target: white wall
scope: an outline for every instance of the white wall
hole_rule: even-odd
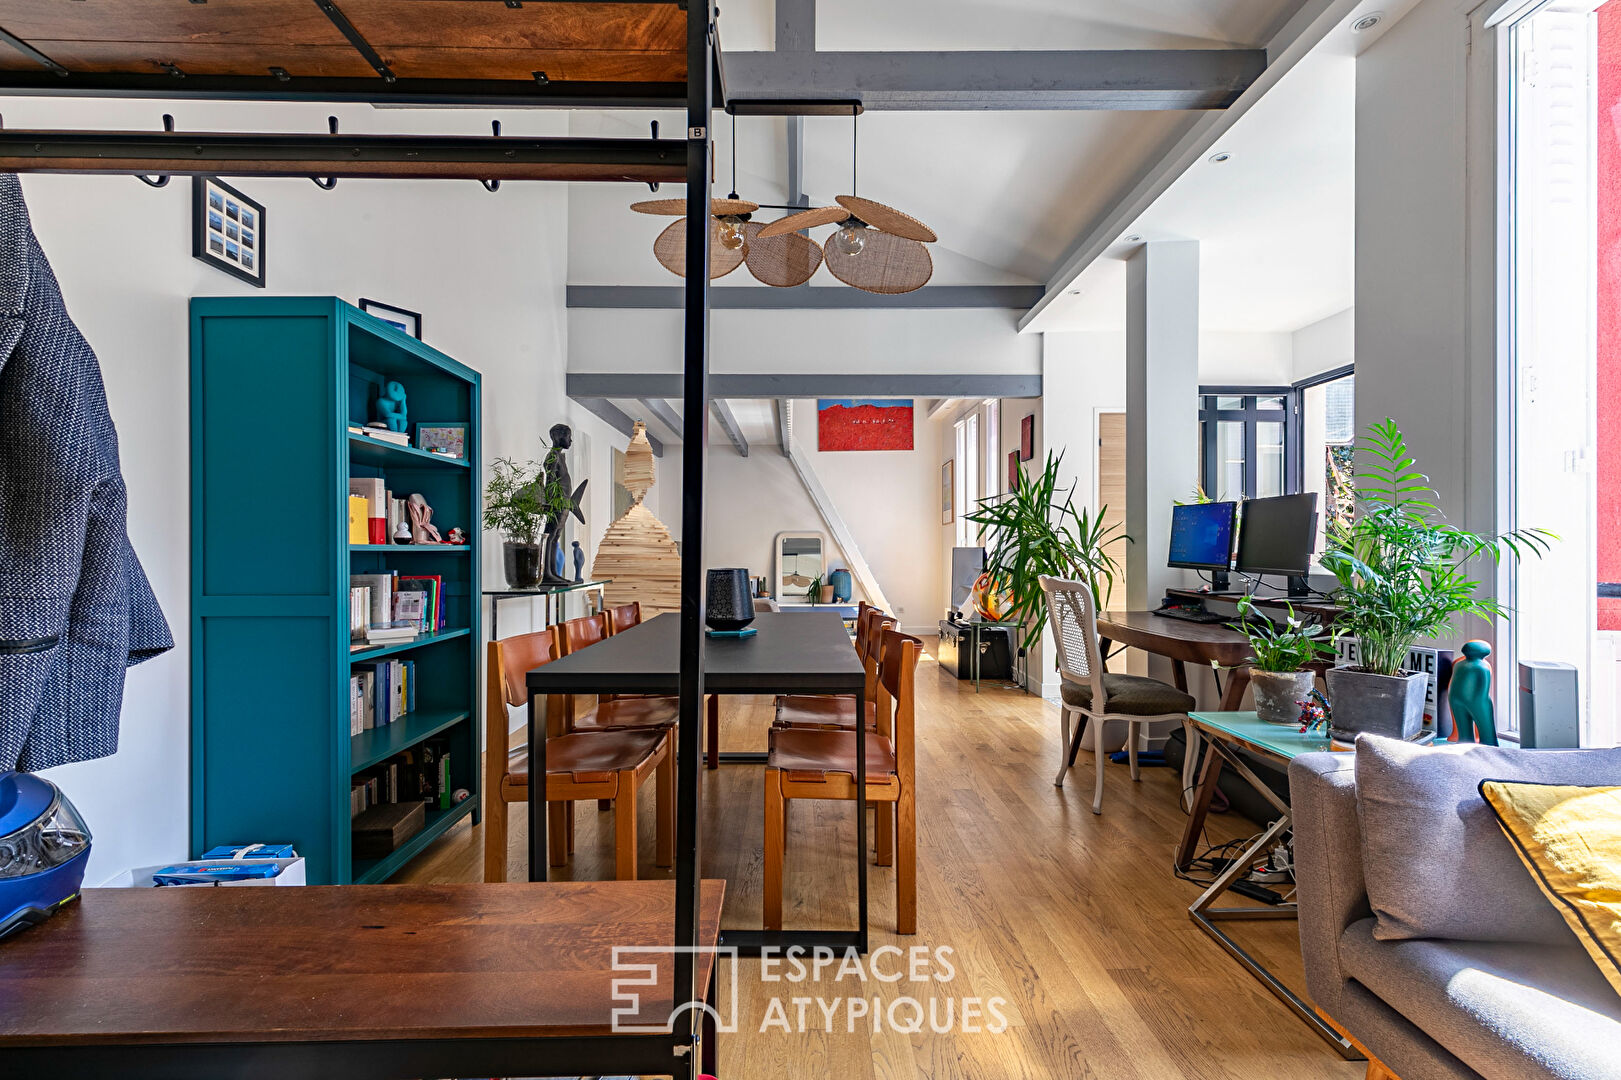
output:
[[[188,845],[188,299],[194,295],[263,295],[190,257],[190,182],[183,177],[156,191],[129,177],[39,176],[22,181],[38,235],[62,285],[69,310],[99,354],[130,493],[130,533],[177,639],[177,649],[130,671],[118,754],[50,771],[87,816],[96,838],[88,881],[102,881],[125,867],[185,857]],[[589,512],[594,535],[607,523],[607,449],[617,436],[565,401],[562,380],[568,327],[563,312],[566,188],[512,182],[493,195],[471,182],[342,181],[329,193],[302,179],[243,179],[236,185],[267,205],[268,293],[369,296],[424,313],[424,340],[484,373],[485,453],[539,458],[545,429],[558,420],[574,423],[579,436],[575,472],[593,477]],[[328,112],[339,115],[344,130],[487,131],[488,116],[457,113],[420,114],[346,107],[7,99],[6,121],[16,127],[153,128],[164,109],[175,113],[178,128],[324,131]],[[555,115],[531,111],[503,116],[507,132],[541,134],[560,129]],[[485,549],[485,580],[501,581],[498,538],[489,537]],[[508,605],[501,614],[515,626],[524,618],[523,605]],[[266,547],[256,558],[273,573],[273,551]],[[275,491],[272,477],[266,479],[267,508]]]
[[[1198,380],[1201,385],[1226,386],[1284,386],[1292,382],[1293,362],[1292,339],[1289,333],[1206,331],[1199,332]]]
[[[1355,308],[1351,307],[1296,330],[1292,335],[1292,372],[1290,382],[1298,382],[1331,370],[1353,364],[1355,360]]]

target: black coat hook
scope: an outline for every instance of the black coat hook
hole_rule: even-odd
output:
[[[499,190],[502,182],[498,179],[488,179],[479,181],[488,191],[495,192]],[[501,122],[498,120],[492,120],[492,127],[493,135],[498,137],[501,133]]]
[[[315,185],[324,190],[333,190],[339,179],[335,176],[325,177],[313,177],[309,177]],[[339,122],[337,116],[329,116],[329,134],[336,135],[339,130]]]
[[[171,178],[169,175],[149,176],[137,174],[136,178],[153,188],[161,188],[167,186]],[[163,114],[163,127],[166,132],[174,132],[174,120],[171,114]]]

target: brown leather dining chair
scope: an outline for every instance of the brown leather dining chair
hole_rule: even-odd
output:
[[[778,727],[805,727],[853,730],[855,726],[855,698],[847,695],[784,695],[777,699],[774,725]],[[897,623],[894,618],[876,607],[864,605],[857,624],[856,651],[866,671],[864,698],[867,730],[877,730],[877,702],[878,663],[883,631],[896,629]]]
[[[617,634],[637,625],[642,621],[640,604],[638,600],[633,602],[608,608],[605,613],[610,634]]]
[[[620,880],[634,880],[637,866],[637,808],[639,791],[649,778],[656,777],[656,865],[671,866],[674,846],[674,743],[671,726],[641,728],[595,728],[597,708],[575,718],[564,695],[548,698],[548,731],[536,735],[546,738],[549,847],[553,866],[565,865],[574,845],[567,807],[577,800],[607,800],[615,813],[615,875]],[[489,642],[487,664],[485,782],[485,881],[505,881],[509,804],[529,801],[530,773],[527,746],[509,750],[508,706],[528,706],[526,673],[561,656],[556,627]],[[581,730],[569,731],[570,721]]]
[[[922,643],[919,639],[890,630],[882,634],[878,687],[880,718],[893,714],[893,729],[859,733],[866,741],[866,799],[877,808],[880,824],[875,831],[879,847],[879,865],[884,865],[885,814],[894,814],[897,934],[916,933],[915,674]],[[782,930],[786,803],[792,799],[856,800],[856,731],[800,728],[773,728],[765,778],[765,854],[763,927],[767,930]]]

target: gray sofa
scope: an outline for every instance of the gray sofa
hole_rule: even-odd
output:
[[[1565,753],[1474,748],[1449,752],[1398,749],[1363,736],[1356,752],[1302,755],[1289,767],[1301,936],[1309,994],[1318,1007],[1352,1034],[1402,1080],[1457,1078],[1496,1080],[1621,1080],[1621,1001],[1516,858],[1474,787],[1485,778],[1565,783],[1615,783],[1621,776],[1621,750]]]

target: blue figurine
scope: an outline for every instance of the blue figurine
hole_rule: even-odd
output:
[[[407,413],[406,394],[403,385],[397,381],[388,381],[380,393],[376,403],[377,419],[385,423],[390,431],[399,432],[407,432]]]
[[[578,584],[584,581],[583,571],[585,556],[579,540],[573,540],[572,545],[575,574],[574,581]]]
[[[1448,695],[1458,743],[1478,742],[1484,745],[1498,745],[1493,704],[1491,697],[1492,671],[1487,659],[1493,651],[1489,643],[1479,640],[1472,640],[1462,645],[1463,658],[1453,664]]]

